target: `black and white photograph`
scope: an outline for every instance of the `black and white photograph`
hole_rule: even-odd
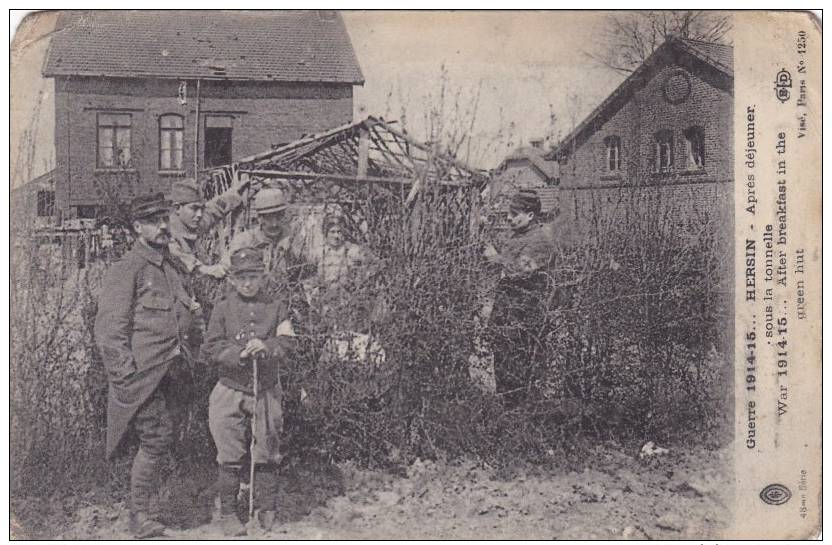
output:
[[[416,539],[701,540],[755,536],[736,529],[736,449],[765,451],[750,402],[739,404],[736,391],[757,395],[755,357],[736,359],[745,347],[775,351],[786,326],[774,309],[743,336],[735,333],[735,303],[753,287],[766,297],[766,232],[754,247],[734,234],[739,212],[757,203],[743,169],[764,168],[734,154],[755,144],[773,153],[776,145],[735,91],[735,12],[715,11],[58,10],[14,13],[10,47],[10,277],[9,449],[10,538],[29,540]],[[800,73],[784,63],[793,82],[765,72],[765,101],[785,109],[799,106]],[[803,487],[780,479],[752,495],[766,509],[797,510]]]

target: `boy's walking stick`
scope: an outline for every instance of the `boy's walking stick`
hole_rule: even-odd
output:
[[[252,413],[251,426],[250,463],[249,500],[249,522],[253,521],[254,511],[255,468],[255,464],[254,450],[256,442],[256,429],[258,402],[258,356],[252,356],[253,387],[254,403],[254,409]]]

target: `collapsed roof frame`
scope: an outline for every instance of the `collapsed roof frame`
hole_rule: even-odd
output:
[[[470,168],[447,154],[437,152],[433,146],[420,142],[393,126],[395,122],[388,122],[372,116],[361,121],[355,122],[318,134],[305,137],[272,150],[244,158],[231,165],[211,171],[206,193],[207,197],[223,192],[229,184],[233,172],[249,176],[257,180],[282,180],[299,188],[322,182],[333,182],[339,184],[370,184],[384,191],[408,189],[407,202],[411,202],[419,190],[427,185],[436,184],[449,187],[484,187],[488,180],[487,172]]]
[[[245,204],[215,227],[212,246],[225,245],[235,231],[248,229],[252,218],[252,196],[261,186],[279,187],[290,194],[290,200],[301,210],[304,206],[362,208],[375,197],[380,197],[413,223],[413,250],[424,248],[428,240],[436,241],[437,229],[446,232],[461,221],[473,232],[477,230],[482,194],[490,179],[486,171],[473,169],[446,153],[438,152],[434,146],[419,142],[381,118],[369,117],[363,120],[294,141],[271,150],[244,158],[230,165],[210,170],[203,190],[207,199],[225,191],[237,177],[248,177],[250,189],[244,197]],[[425,207],[433,209],[433,219],[425,223]]]

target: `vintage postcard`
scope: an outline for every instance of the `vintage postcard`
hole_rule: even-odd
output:
[[[822,533],[821,398],[821,23],[811,12],[641,11],[69,10],[11,13],[18,26],[10,38],[10,538],[51,540],[192,539],[545,539],[642,540],[811,539]]]

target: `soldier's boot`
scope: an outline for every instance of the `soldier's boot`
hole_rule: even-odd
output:
[[[130,487],[130,532],[138,539],[143,539],[162,536],[166,531],[166,526],[155,520],[150,516],[151,504],[155,495],[156,483],[156,478],[160,464],[160,460],[139,447],[131,468]]]
[[[257,526],[264,531],[269,531],[275,522],[276,516],[277,494],[278,488],[277,475],[278,477],[277,464],[257,464],[255,467],[255,506],[257,509]]]
[[[218,468],[217,488],[219,496],[220,508],[214,515],[211,525],[214,530],[224,536],[238,537],[246,534],[246,528],[239,519],[237,511],[238,507],[237,494],[240,486],[239,467],[221,464]]]

